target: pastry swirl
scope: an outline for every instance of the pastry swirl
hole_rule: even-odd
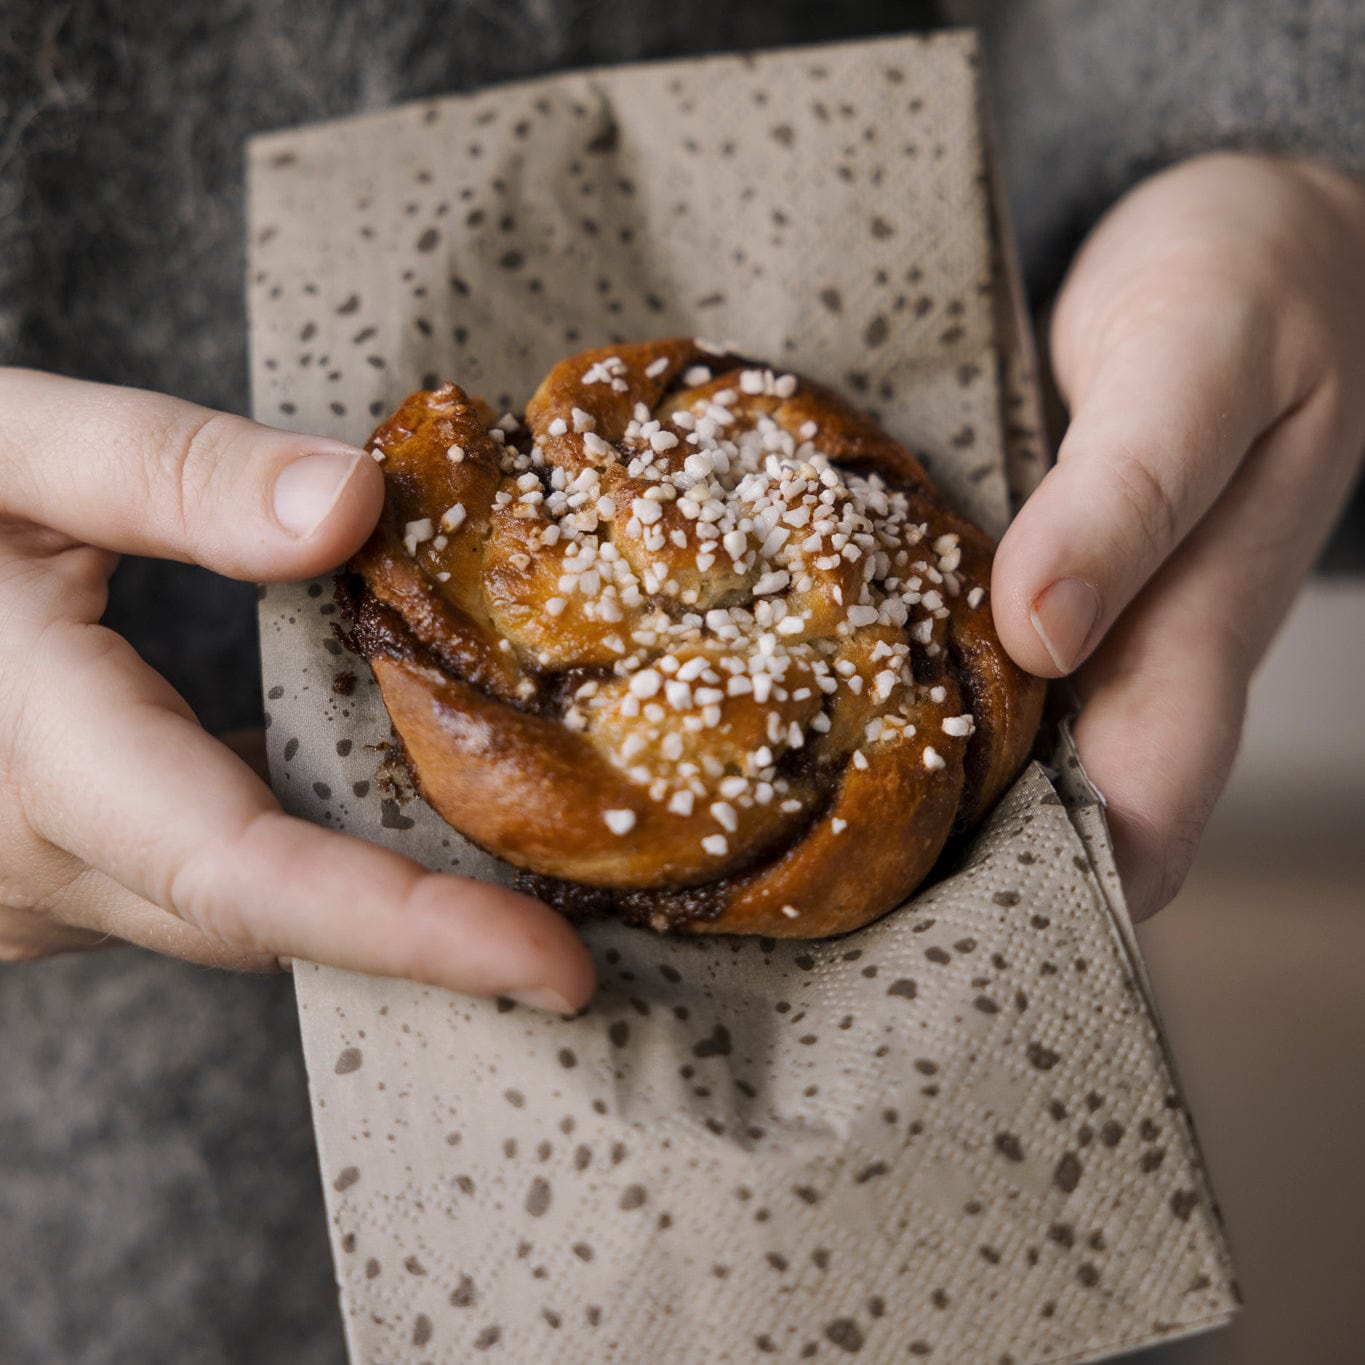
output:
[[[983,532],[945,507],[916,458],[827,388],[690,338],[591,350],[555,365],[519,418],[496,413],[452,384],[410,396],[370,439],[388,484],[383,519],[341,582],[353,625],[347,640],[369,660],[419,790],[451,826],[525,872],[531,889],[569,910],[605,909],[659,928],[811,938],[855,929],[897,905],[927,874],[952,832],[976,822],[1024,761],[1039,720],[1043,684],[1015,668],[995,635],[987,593],[993,545]]]

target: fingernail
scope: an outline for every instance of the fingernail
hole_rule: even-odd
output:
[[[364,454],[359,450],[344,449],[333,452],[304,455],[286,466],[276,478],[273,495],[275,516],[280,525],[295,536],[305,538],[314,533],[330,514]]]
[[[1086,643],[1099,617],[1101,606],[1098,593],[1092,585],[1078,578],[1065,578],[1055,582],[1035,599],[1030,614],[1031,622],[1041,641],[1057,668],[1064,674],[1070,673],[1081,661]]]
[[[530,1008],[567,1015],[575,1012],[574,1008],[560,995],[548,987],[529,987],[523,989],[505,992],[505,997]]]

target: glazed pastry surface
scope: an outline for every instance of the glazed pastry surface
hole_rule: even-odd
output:
[[[353,622],[348,639],[370,662],[417,785],[430,804],[465,836],[525,871],[527,888],[571,912],[605,910],[660,928],[812,938],[851,930],[897,906],[929,872],[951,834],[976,822],[1023,763],[1038,725],[1044,685],[1012,665],[994,632],[988,594],[993,542],[943,504],[916,458],[833,392],[811,381],[690,338],[590,350],[555,365],[520,416],[499,415],[452,384],[410,396],[370,439],[388,486],[381,525],[339,582]]]

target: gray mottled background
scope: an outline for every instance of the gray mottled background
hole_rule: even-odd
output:
[[[242,275],[242,141],[249,133],[571,66],[866,35],[934,23],[930,3],[694,0],[687,7],[628,0],[415,0],[411,4],[170,0],[0,0],[0,360],[148,387],[233,410],[246,408]],[[236,979],[126,951],[0,971],[0,1362],[339,1361],[340,1346],[290,982]],[[1316,153],[1360,170],[1365,122],[1365,8],[1355,0],[1196,0],[1177,6],[1154,1],[1005,0],[981,6],[1005,160],[1031,293],[1044,299],[1094,216],[1142,173],[1209,146],[1259,146]],[[108,619],[180,687],[212,729],[260,719],[252,590],[185,567],[128,561],[118,574]],[[1360,499],[1326,562],[1337,570],[1365,568]]]

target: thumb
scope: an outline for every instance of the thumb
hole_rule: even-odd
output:
[[[992,587],[996,626],[1007,651],[1023,669],[1046,677],[1068,674],[1086,658],[1137,593],[1207,512],[1278,410],[1263,317],[1214,282],[1202,297],[1177,296],[1169,284],[1155,286],[1139,308],[1098,332],[1059,303],[1053,348],[1071,364],[1058,364],[1058,378],[1073,412],[1056,464],[1026,503],[1002,540],[995,560]]]
[[[992,583],[996,627],[1009,654],[1029,672],[1051,676],[1072,672],[1216,500],[1258,437],[1303,395],[1301,366],[1283,348],[1283,319],[1222,228],[1213,232],[1175,192],[1155,182],[1113,210],[1081,250],[1058,297],[1050,338],[1059,388],[1073,413],[1055,465],[1017,516],[998,549]]]
[[[383,477],[374,461],[359,448],[332,440],[290,433],[162,395],[19,370],[0,370],[0,409],[7,417],[0,431],[0,512],[62,532],[80,541],[114,551],[191,561],[235,578],[269,581],[312,576],[344,560],[367,539],[383,504]]]

